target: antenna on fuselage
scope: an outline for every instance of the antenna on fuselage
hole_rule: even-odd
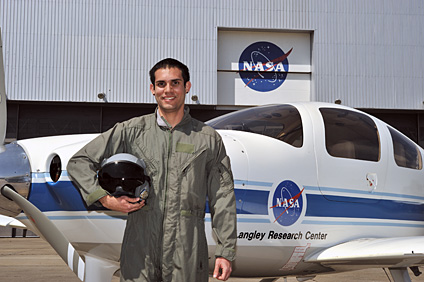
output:
[[[4,70],[2,41],[1,32],[1,28],[0,30],[0,152],[4,151],[4,143],[6,134],[7,122],[7,116],[6,99],[5,78],[5,74]]]

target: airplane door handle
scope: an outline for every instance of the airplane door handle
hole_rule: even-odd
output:
[[[370,193],[374,192],[375,189],[376,191],[377,185],[377,174],[375,173],[367,173],[366,177],[367,183],[368,188]]]

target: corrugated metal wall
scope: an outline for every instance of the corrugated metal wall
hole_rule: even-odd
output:
[[[393,0],[276,0],[272,1],[242,0],[186,0],[182,1],[160,0],[137,1],[109,0],[60,0],[56,1],[40,0],[0,0],[0,26],[3,36],[6,82],[8,97],[13,100],[71,101],[99,102],[97,94],[104,91],[109,102],[140,103],[155,103],[149,89],[148,71],[155,62],[165,57],[174,57],[183,61],[190,67],[193,84],[191,94],[198,95],[202,104],[216,104],[217,80],[217,40],[218,28],[301,30],[313,30],[311,100],[332,102],[340,98],[343,104],[356,107],[373,108],[423,109],[424,94],[424,38],[424,2],[420,0],[397,1]],[[192,102],[188,97],[186,103]]]
[[[313,25],[316,27],[314,47],[314,58],[315,98],[319,100],[332,101],[339,98],[345,104],[357,107],[378,108],[423,109],[424,93],[423,74],[424,66],[424,42],[423,38],[424,20],[424,1],[389,1],[385,0],[369,1],[334,1],[320,1],[323,5],[315,5],[316,14]]]

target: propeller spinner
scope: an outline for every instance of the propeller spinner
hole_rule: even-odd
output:
[[[4,144],[6,133],[7,118],[6,103],[5,78],[2,47],[1,30],[0,31],[0,188],[7,184],[11,185],[16,192],[25,197],[28,196],[31,180],[30,175],[30,164],[27,156],[24,150],[16,143],[5,145]],[[0,215],[15,216],[21,212],[21,207],[9,199],[0,195]]]

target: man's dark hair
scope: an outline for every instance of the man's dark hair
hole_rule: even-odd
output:
[[[187,66],[179,61],[175,59],[171,58],[167,58],[162,60],[155,64],[149,72],[151,82],[154,86],[155,82],[155,72],[159,69],[173,68],[177,68],[182,71],[182,75],[184,82],[184,86],[190,79],[189,70]]]

